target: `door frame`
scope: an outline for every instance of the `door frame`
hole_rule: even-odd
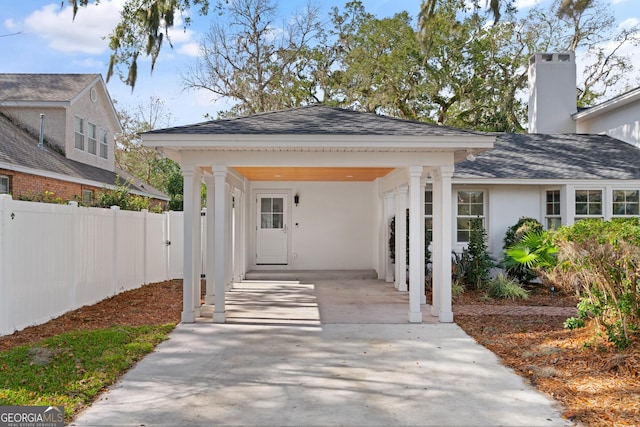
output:
[[[266,270],[292,269],[292,227],[288,226],[287,235],[287,264],[257,264],[257,229],[258,207],[257,200],[260,195],[281,195],[286,196],[287,203],[286,210],[286,224],[291,224],[292,218],[293,188],[260,188],[251,190],[250,209],[250,249],[251,269]]]

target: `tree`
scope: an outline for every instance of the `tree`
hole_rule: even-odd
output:
[[[131,111],[124,109],[118,109],[118,115],[124,131],[117,135],[116,143],[115,160],[118,167],[170,196],[169,209],[176,210],[182,210],[182,173],[179,165],[170,159],[162,158],[156,150],[142,145],[140,133],[160,127],[166,127],[170,125],[171,115],[166,109],[164,101],[156,97],[150,97],[147,102],[141,103]]]
[[[421,90],[420,86],[423,81],[422,68],[422,56],[415,32],[407,11],[397,14],[390,18],[379,19],[365,11],[361,1],[352,1],[346,4],[344,12],[340,12],[338,8],[333,8],[332,19],[334,26],[332,33],[335,37],[335,45],[327,51],[335,53],[334,69],[331,75],[331,95],[337,104],[364,111],[380,113],[404,118],[417,119],[422,109],[419,104]]]
[[[184,89],[204,89],[210,91],[215,99],[225,97],[238,101],[229,114],[242,115],[297,106],[310,102],[307,91],[303,89],[306,73],[303,53],[311,50],[310,43],[320,31],[320,24],[317,17],[317,9],[309,7],[303,12],[296,14],[279,28],[274,24],[276,17],[276,6],[271,0],[235,0],[228,3],[224,11],[224,15],[214,22],[205,38],[200,44],[201,57],[182,77]]]
[[[190,25],[191,21],[190,13],[192,8],[199,7],[197,12],[201,15],[206,15],[211,7],[209,0],[126,0],[121,15],[121,19],[109,37],[111,53],[109,67],[107,74],[107,82],[116,71],[123,81],[133,89],[137,79],[137,60],[140,55],[145,55],[151,57],[151,70],[153,71],[154,66],[165,40],[171,45],[168,32],[175,24],[175,18],[178,13],[182,16],[185,28]],[[100,0],[66,0],[72,5],[74,19],[80,7],[85,7],[89,4],[99,4]],[[120,64],[126,66],[127,71],[123,74],[119,69]],[[218,5],[223,1],[218,0]]]

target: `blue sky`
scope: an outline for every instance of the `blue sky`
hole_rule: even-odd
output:
[[[81,10],[73,23],[71,8],[67,6],[61,8],[61,0],[32,0],[24,1],[4,0],[0,17],[0,73],[101,73],[105,78],[109,57],[108,42],[104,39],[119,20],[119,12],[124,0],[101,0],[100,5]],[[197,43],[210,27],[211,17],[194,16],[192,26],[185,32],[179,24],[171,34],[173,49],[164,47],[152,75],[147,58],[140,61],[136,87],[133,92],[115,77],[108,84],[109,92],[119,105],[131,109],[153,96],[163,99],[172,116],[171,126],[202,121],[205,113],[213,114],[226,106],[225,102],[214,103],[206,92],[181,91],[180,73],[184,73],[187,65],[194,62],[197,56]],[[381,17],[388,16],[405,9],[414,17],[417,13],[422,0],[362,0],[367,11]],[[619,26],[640,23],[639,0],[610,0]],[[347,0],[319,0],[321,18],[327,19],[331,6],[343,6]],[[306,0],[279,0],[278,4],[284,15],[288,15],[287,11],[305,6]],[[536,3],[547,4],[552,0],[515,0],[519,10],[524,11]],[[632,60],[636,65],[635,75],[640,75],[640,54]]]

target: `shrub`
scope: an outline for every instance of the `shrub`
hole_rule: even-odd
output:
[[[509,250],[520,245],[530,234],[541,234],[544,232],[542,224],[534,218],[523,217],[514,225],[508,228],[505,235],[503,248],[505,252],[502,262],[501,262],[510,277],[517,279],[520,283],[526,283],[538,276],[532,267],[528,267],[515,259],[514,256],[508,253]],[[524,243],[529,247],[531,242]]]
[[[508,298],[513,299],[527,299],[529,295],[527,291],[517,282],[509,278],[506,274],[500,273],[493,279],[488,282],[486,286],[486,295],[491,298],[495,298],[504,299]]]
[[[553,236],[554,241],[558,248],[558,265],[555,269],[561,269],[580,286],[580,302],[578,306],[578,317],[567,320],[567,326],[574,327],[582,325],[587,318],[594,318],[596,327],[605,331],[609,340],[621,349],[627,347],[640,330],[640,221],[636,218],[631,219],[616,219],[611,221],[587,220],[580,221],[572,226],[559,229]]]
[[[468,265],[465,283],[475,289],[482,289],[485,284],[490,280],[490,271],[494,264],[489,255],[486,242],[487,236],[483,226],[482,219],[476,218],[471,220],[471,230],[469,243],[467,247]]]
[[[521,282],[527,282],[538,275],[538,271],[542,268],[552,268],[556,263],[556,259],[557,249],[553,243],[547,231],[531,231],[526,234],[516,243],[512,246],[506,249],[504,258],[502,264],[507,272],[507,274]]]

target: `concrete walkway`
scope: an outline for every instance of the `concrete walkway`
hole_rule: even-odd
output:
[[[228,295],[228,324],[214,324],[201,318],[196,324],[180,324],[166,341],[130,371],[110,390],[75,420],[77,426],[119,425],[208,426],[232,425],[263,426],[561,426],[573,424],[562,419],[553,401],[524,383],[521,378],[501,365],[495,355],[476,343],[454,324],[407,324],[408,295],[397,293],[390,284],[369,280],[326,280],[312,284],[252,282],[242,284]]]

